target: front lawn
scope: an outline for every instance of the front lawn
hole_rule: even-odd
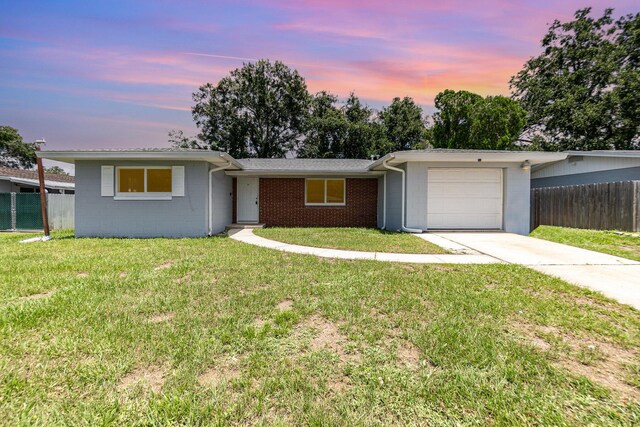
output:
[[[550,226],[540,226],[531,233],[531,236],[543,239],[609,254],[634,260],[640,261],[640,238],[637,233],[624,233],[613,231],[588,230]]]
[[[410,234],[367,228],[265,228],[254,230],[254,233],[260,236],[285,243],[324,248],[374,252],[433,254],[448,253],[445,249]]]
[[[21,244],[17,234],[0,234],[0,416],[4,425],[244,425],[248,424],[313,425],[637,425],[640,418],[640,312],[523,267],[508,265],[422,265],[325,259],[270,250],[219,237],[203,239],[76,239],[58,232],[50,242]]]

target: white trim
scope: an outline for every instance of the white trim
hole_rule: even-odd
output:
[[[342,178],[331,177],[317,178],[305,178],[305,191],[304,196],[305,206],[346,206],[347,193],[346,192],[346,178],[340,177]],[[307,180],[319,181],[324,181],[324,203],[307,203]],[[327,180],[342,180],[343,184],[343,191],[344,201],[341,203],[327,202]]]
[[[163,169],[172,171],[172,186],[173,184],[173,173],[172,166],[115,166],[115,193],[114,200],[158,200],[162,201],[167,200],[172,200],[172,192],[147,192],[147,170],[152,169]],[[144,172],[144,192],[119,192],[119,169],[142,169]]]

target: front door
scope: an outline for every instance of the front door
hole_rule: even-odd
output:
[[[259,186],[259,178],[247,177],[238,177],[237,186],[238,193],[237,206],[237,221],[240,223],[258,223],[259,219],[259,206],[258,202]]]

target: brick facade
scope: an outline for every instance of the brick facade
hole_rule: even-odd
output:
[[[260,178],[259,187],[259,222],[271,226],[294,227],[377,227],[377,219],[378,178],[346,178],[346,206],[305,206],[305,178]]]

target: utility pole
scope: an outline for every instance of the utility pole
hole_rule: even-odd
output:
[[[48,220],[47,207],[47,203],[45,189],[45,183],[44,170],[42,160],[39,156],[36,156],[36,160],[38,172],[39,183],[40,191],[40,195],[42,218],[44,230],[44,240],[48,240],[50,237],[50,233]],[[36,151],[40,151],[40,145],[47,142],[43,139],[36,141]]]

